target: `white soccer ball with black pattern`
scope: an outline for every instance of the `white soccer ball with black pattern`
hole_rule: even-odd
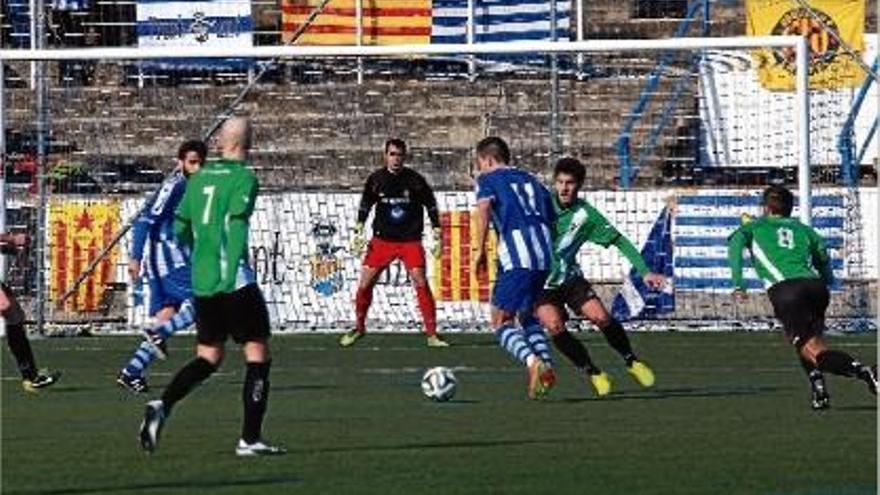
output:
[[[423,376],[421,383],[422,390],[426,397],[438,402],[442,402],[450,400],[455,394],[457,385],[457,381],[455,376],[451,369],[444,367],[434,367],[427,370]]]

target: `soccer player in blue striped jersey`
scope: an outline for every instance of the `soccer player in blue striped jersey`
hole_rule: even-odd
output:
[[[490,220],[498,237],[498,275],[492,290],[491,326],[501,346],[529,370],[528,395],[530,399],[543,398],[556,381],[550,361],[550,352],[544,332],[533,316],[535,303],[541,294],[552,264],[552,230],[555,214],[550,193],[533,175],[509,165],[510,151],[505,141],[497,137],[487,137],[477,144],[475,161],[479,171],[477,179],[477,228],[478,236],[475,268],[478,272],[487,268],[486,243]]]
[[[189,248],[179,243],[173,232],[174,213],[185,192],[187,177],[197,172],[206,159],[207,147],[203,141],[191,140],[184,143],[178,148],[176,169],[141,210],[134,224],[131,257],[128,268],[131,280],[139,284],[142,276],[148,280],[150,294],[149,313],[156,318],[156,326],[144,330],[145,338],[117,376],[117,383],[135,394],[148,391],[145,371],[156,357],[164,359],[166,351],[166,341],[173,333],[194,323],[194,313],[192,299],[190,253]]]

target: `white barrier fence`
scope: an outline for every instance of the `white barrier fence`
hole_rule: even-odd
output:
[[[260,196],[252,223],[250,254],[276,327],[285,329],[341,331],[353,323],[353,296],[360,270],[360,260],[348,251],[359,195],[350,193],[287,193]],[[758,190],[659,191],[592,191],[584,195],[641,249],[663,206],[678,204],[672,235],[675,292],[728,293],[729,272],[723,264],[723,244],[741,213],[758,214]],[[428,258],[428,273],[438,304],[438,319],[444,328],[467,330],[487,322],[487,283],[470,275],[470,212],[474,205],[473,193],[450,192],[438,194],[446,241],[441,259]],[[878,274],[876,189],[863,188],[857,191],[861,211],[854,215],[845,188],[829,188],[814,192],[814,224],[829,240],[838,278],[876,282]],[[395,263],[379,281],[370,315],[370,327],[379,330],[417,330],[420,318],[413,291],[402,266]],[[613,248],[607,251],[597,246],[588,246],[579,255],[585,275],[592,281],[615,284],[622,282],[630,266]],[[116,260],[115,280],[127,283],[127,238]],[[128,322],[135,327],[147,322],[144,306],[132,306],[129,296]],[[119,210],[122,219],[131,217],[140,201],[126,199]],[[856,254],[850,247],[858,241],[861,248]],[[718,319],[730,319],[733,315],[717,314]],[[426,237],[425,245],[428,252],[433,247]]]

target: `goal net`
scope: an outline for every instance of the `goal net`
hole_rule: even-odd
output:
[[[428,257],[428,277],[436,299],[441,330],[485,329],[494,268],[480,277],[471,268],[475,238],[472,149],[481,137],[498,134],[510,143],[516,165],[534,172],[552,189],[552,163],[562,156],[575,156],[588,166],[583,195],[639,247],[652,269],[670,277],[664,292],[647,293],[618,252],[589,245],[580,254],[581,267],[615,315],[637,328],[769,328],[773,315],[763,296],[734,305],[726,259],[726,237],[740,224],[743,214],[759,215],[759,193],[767,182],[783,183],[798,191],[798,164],[812,160],[812,202],[801,201],[795,213],[811,204],[813,224],[828,238],[838,282],[830,316],[842,322],[868,322],[876,311],[876,191],[840,185],[836,140],[853,98],[852,89],[814,93],[808,101],[792,70],[790,91],[771,91],[761,86],[754,54],[759,49],[794,61],[794,38],[685,38],[676,40],[355,47],[253,47],[221,51],[184,47],[167,54],[152,49],[22,52],[4,51],[5,201],[8,228],[34,232],[30,250],[11,261],[7,279],[50,326],[86,325],[107,332],[130,330],[147,324],[148,286],[127,273],[131,240],[127,227],[175,164],[175,149],[186,139],[207,137],[228,114],[248,115],[255,124],[253,163],[262,187],[251,226],[250,257],[267,300],[273,325],[280,331],[346,330],[353,324],[353,296],[362,263],[349,249],[360,192],[369,173],[382,165],[383,144],[388,137],[402,137],[409,147],[408,163],[432,184],[440,204],[443,239],[439,257]],[[415,331],[421,326],[414,290],[403,266],[396,262],[380,277],[367,325],[374,330]],[[28,57],[41,60],[43,79],[31,82]],[[40,134],[44,137],[45,174],[38,174]],[[758,295],[762,285],[747,267],[748,286]],[[42,88],[46,104],[41,115],[37,101]]]

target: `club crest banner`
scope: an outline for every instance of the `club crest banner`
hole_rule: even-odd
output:
[[[751,36],[784,35],[806,36],[810,49],[810,89],[832,89],[846,87],[856,87],[862,84],[866,74],[846,51],[841,44],[826,28],[838,34],[843,42],[857,52],[858,57],[864,49],[865,0],[814,0],[810,5],[813,12],[803,9],[795,0],[747,0],[747,34]],[[795,89],[796,54],[793,48],[771,50],[763,49],[753,52],[760,82],[768,90],[791,91]]]

